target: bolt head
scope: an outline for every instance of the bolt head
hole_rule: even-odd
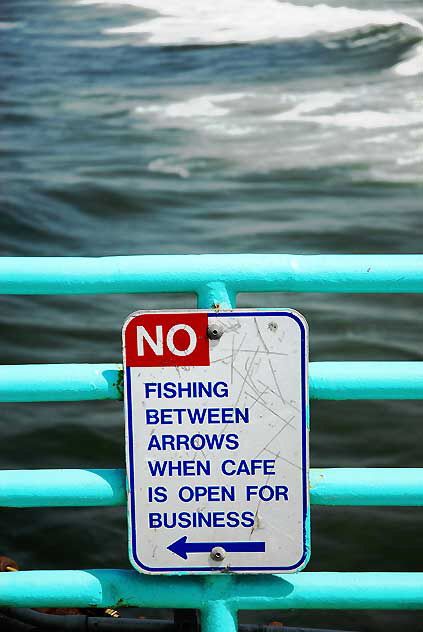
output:
[[[221,561],[225,558],[226,554],[225,548],[217,546],[219,547],[214,547],[211,551],[210,556],[212,560],[217,561]]]
[[[207,330],[207,335],[209,339],[214,340],[220,339],[223,333],[223,328],[221,324],[217,321],[209,321],[208,327]]]

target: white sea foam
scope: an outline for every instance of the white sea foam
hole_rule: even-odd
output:
[[[173,164],[169,162],[164,159],[157,159],[150,162],[147,167],[149,171],[154,172],[163,173],[171,175],[176,175],[182,178],[187,178],[191,175],[188,169],[182,165],[177,164]]]
[[[419,75],[423,73],[423,43],[418,45],[413,48],[410,55],[404,60],[400,62],[393,67],[394,72],[399,75],[404,76],[412,76]]]
[[[337,33],[353,29],[365,29],[372,26],[406,25],[418,32],[423,33],[423,28],[416,20],[395,11],[380,11],[352,9],[347,7],[332,7],[321,3],[311,7],[273,0],[82,0],[80,4],[127,5],[153,11],[159,15],[128,26],[118,28],[106,29],[107,34],[140,34],[146,43],[153,45],[215,45],[231,43],[242,43],[284,39],[301,38],[320,33]]]
[[[371,130],[420,126],[423,122],[423,116],[417,103],[413,108],[397,108],[391,111],[380,111],[368,108],[364,105],[359,111],[351,109],[359,97],[359,93],[351,91],[326,91],[319,93],[292,93],[281,96],[280,101],[287,109],[279,113],[261,117],[261,125],[267,127],[275,124],[286,123],[316,124],[326,128],[341,127],[352,130],[366,129]],[[183,127],[201,128],[204,132],[228,136],[246,136],[257,131],[257,127],[251,123],[257,123],[257,108],[264,104],[265,94],[233,93],[197,96],[165,104],[140,105],[134,111],[136,115],[154,117],[154,125],[166,126],[168,119],[179,119],[178,124]],[[250,102],[253,114],[249,112],[245,102]],[[343,103],[341,112],[337,107]]]
[[[353,97],[353,93],[341,92],[323,91],[325,92],[311,93],[307,95],[287,95],[282,97],[282,102],[300,101],[295,107],[287,113],[283,113],[272,118],[275,120],[284,120],[284,114],[290,113],[295,116],[316,111],[323,109],[328,109],[344,101]]]
[[[142,113],[146,112],[155,113],[172,118],[210,117],[223,116],[228,113],[227,109],[214,105],[208,97],[204,96],[163,106],[156,105],[146,106],[138,106],[135,111],[138,113]]]
[[[215,135],[227,137],[241,137],[250,135],[254,132],[256,128],[249,126],[244,126],[236,125],[226,122],[222,122],[210,123],[204,127],[205,131]]]
[[[333,126],[342,127],[350,129],[368,129],[391,128],[404,127],[416,125],[421,125],[423,121],[422,113],[405,111],[387,112],[368,110],[348,112],[343,112],[325,115],[305,116],[298,110],[294,109],[279,115],[274,118],[280,121],[289,121],[314,123],[326,126]]]
[[[423,159],[422,152],[420,151],[418,152],[414,152],[398,158],[396,160],[396,164],[400,166],[406,166],[418,164],[423,164]]]
[[[0,20],[0,30],[9,30],[17,28],[21,26],[23,24],[19,22],[1,22]]]
[[[353,102],[354,95],[346,92],[335,93],[331,92],[324,92],[319,94],[313,93],[303,96],[299,103],[292,108],[273,116],[271,120],[279,122],[313,123],[328,127],[343,127],[349,129],[366,129],[371,130],[376,129],[404,127],[423,124],[423,116],[421,112],[416,110],[397,110],[389,112],[366,109],[355,111],[346,110],[334,112],[326,112],[343,101]],[[324,111],[319,113],[320,109]]]
[[[206,95],[172,103],[165,105],[156,105],[138,106],[134,111],[139,114],[148,113],[155,113],[160,116],[174,118],[211,118],[224,116],[229,113],[230,109],[215,104],[218,103],[224,103],[240,99],[247,95],[244,93],[229,93],[218,95]]]

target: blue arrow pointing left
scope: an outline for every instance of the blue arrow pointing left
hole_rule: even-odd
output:
[[[188,553],[207,552],[211,551],[215,547],[222,547],[228,552],[265,552],[265,542],[229,542],[197,543],[187,543],[187,536],[184,536],[179,539],[167,547],[171,551],[182,558],[187,560]]]

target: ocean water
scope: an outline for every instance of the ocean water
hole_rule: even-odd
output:
[[[334,0],[318,5],[310,0],[294,3],[271,0],[121,0],[3,0],[0,5],[0,255],[56,256],[161,253],[422,253],[422,126],[423,6],[416,0]],[[120,327],[134,309],[195,306],[194,296],[2,296],[0,316],[2,363],[120,362]],[[292,307],[302,312],[310,322],[311,360],[422,360],[421,297],[409,295],[260,294],[239,296],[239,305]],[[123,409],[120,402],[88,402],[84,403],[1,404],[2,468],[124,467]],[[311,402],[311,465],[315,467],[421,467],[421,406],[417,401]],[[0,553],[10,555],[26,569],[128,567],[125,509],[121,508],[3,510]],[[316,508],[312,508],[312,571],[422,571],[422,514],[418,508]],[[423,630],[422,614],[350,610],[341,612],[244,613],[244,621],[282,620],[286,625],[306,625],[365,631]]]

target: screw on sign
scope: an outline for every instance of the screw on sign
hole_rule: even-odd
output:
[[[205,310],[169,312],[136,312],[127,319],[123,329],[123,348],[124,352],[129,534],[131,562],[137,570],[147,573],[171,573],[177,571],[196,573],[296,572],[304,567],[310,556],[308,477],[308,404],[307,381],[308,346],[307,325],[303,317],[292,309],[275,310],[235,310],[209,313]]]

